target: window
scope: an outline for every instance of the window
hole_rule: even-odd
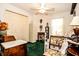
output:
[[[63,35],[63,18],[58,18],[60,19],[53,19],[51,22],[51,32],[52,30],[51,34],[54,35]]]

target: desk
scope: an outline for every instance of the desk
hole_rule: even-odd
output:
[[[25,47],[25,45],[27,42],[23,40],[16,40],[14,41],[5,42],[1,43],[1,44],[3,48],[3,55],[6,56],[20,56],[25,55],[25,50],[26,52]]]

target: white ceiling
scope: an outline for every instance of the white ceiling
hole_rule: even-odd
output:
[[[53,13],[64,12],[69,11],[70,13],[72,3],[46,3],[45,6],[45,8],[49,8],[50,9],[54,8],[54,10],[46,11],[49,13]],[[11,4],[13,5],[24,10],[34,13],[38,11],[34,10],[35,9],[41,8],[40,7],[40,3],[13,3],[15,4]]]

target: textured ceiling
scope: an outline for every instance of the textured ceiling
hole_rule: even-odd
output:
[[[52,13],[64,12],[72,10],[71,9],[71,7],[72,3],[47,3],[45,4],[45,8],[46,8],[50,9],[46,12],[49,13],[53,14]],[[38,12],[37,9],[40,8],[40,3],[13,3],[15,4],[11,4],[13,5],[24,10],[28,11],[32,13]]]

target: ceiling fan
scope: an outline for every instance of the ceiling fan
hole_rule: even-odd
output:
[[[47,14],[51,11],[54,11],[56,9],[52,8],[46,8],[45,6],[46,4],[45,3],[41,3],[40,6],[40,8],[35,8],[31,9],[34,10],[36,15],[38,14],[42,14],[49,15]]]

